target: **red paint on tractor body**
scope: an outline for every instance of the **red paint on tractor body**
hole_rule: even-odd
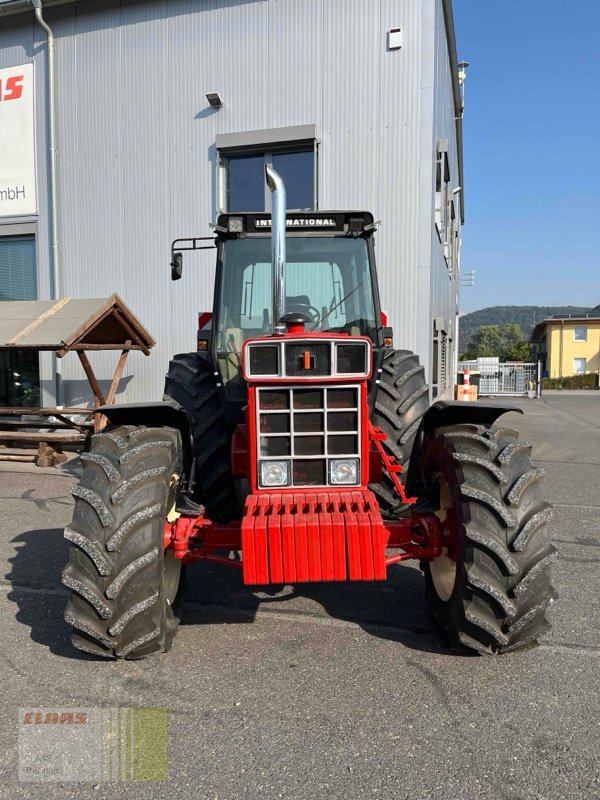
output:
[[[440,555],[442,550],[443,525],[434,513],[411,511],[409,516],[395,521],[383,521],[374,495],[368,490],[359,489],[344,492],[290,493],[262,493],[248,496],[242,521],[223,525],[214,523],[204,517],[181,517],[164,525],[164,548],[173,550],[176,557],[184,563],[207,561],[242,570],[244,584],[260,585],[316,581],[385,580],[387,566],[407,559],[430,560]]]
[[[299,493],[262,493],[248,497],[241,528],[243,582],[252,585],[342,580],[384,580],[386,576],[385,551],[388,537],[374,495],[368,490],[359,489],[345,492]]]
[[[182,516],[164,526],[164,547],[172,549],[176,557],[184,563],[207,561],[242,570],[243,582],[248,585],[274,585],[321,581],[366,581],[386,579],[387,565],[408,559],[429,560],[441,555],[444,527],[435,514],[408,509],[416,500],[407,496],[399,477],[404,468],[383,448],[386,435],[369,421],[367,374],[350,375],[334,374],[311,377],[244,376],[248,384],[248,402],[245,423],[237,425],[231,442],[231,472],[235,477],[247,477],[250,492],[246,499],[242,519],[228,524],[213,523],[202,514],[194,518]],[[258,422],[258,390],[269,388],[295,389],[304,386],[353,387],[357,392],[359,425],[356,430],[360,463],[359,486],[305,484],[260,488],[258,478],[261,433]],[[369,481],[380,482],[382,470],[388,474],[401,501],[407,508],[405,518],[384,522],[375,496],[368,488]],[[311,367],[310,340],[367,341],[368,364],[371,364],[371,342],[365,337],[353,337],[295,330],[290,330],[282,337],[262,337],[244,342],[242,364],[246,363],[246,347],[256,341],[300,340],[307,343],[307,350],[300,355],[305,369]],[[332,453],[324,450],[314,456],[325,461]],[[289,405],[289,415],[296,414],[295,408]],[[292,452],[284,458],[290,461],[295,457]],[[329,435],[324,427],[322,436]]]
[[[396,462],[395,458],[383,448],[383,443],[387,438],[380,428],[372,425],[369,421],[368,427],[369,437],[379,457],[380,468],[384,469],[391,479],[395,489],[403,504],[412,504],[416,502],[417,498],[407,496],[404,487],[398,476],[404,471],[404,467]]]

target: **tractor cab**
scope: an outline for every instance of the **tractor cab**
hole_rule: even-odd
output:
[[[220,214],[217,225],[217,282],[210,340],[204,346],[209,347],[220,374],[228,401],[245,401],[247,391],[241,368],[242,345],[246,340],[286,333],[287,327],[280,319],[299,314],[306,335],[342,335],[368,337],[376,349],[383,345],[374,263],[372,235],[374,228],[372,215],[367,212],[328,213],[324,212],[307,212],[286,215],[285,245],[286,257],[281,276],[274,280],[272,260],[271,217],[266,214]],[[282,308],[274,310],[274,285],[282,284]]]

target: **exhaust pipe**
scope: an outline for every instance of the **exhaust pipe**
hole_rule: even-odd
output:
[[[268,165],[265,165],[265,175],[267,184],[272,194],[271,233],[272,249],[273,313],[272,333],[276,335],[285,333],[287,327],[279,322],[284,313],[285,301],[284,269],[286,261],[286,192],[284,183],[280,175]]]

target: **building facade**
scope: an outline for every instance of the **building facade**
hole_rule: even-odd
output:
[[[451,0],[135,0],[47,0],[37,18],[25,0],[0,0],[0,131],[0,237],[0,299],[52,299],[58,297],[103,297],[117,291],[158,342],[150,359],[132,358],[117,399],[128,402],[159,399],[170,354],[194,350],[197,313],[212,308],[214,253],[208,250],[187,258],[184,281],[170,283],[170,242],[178,236],[210,236],[209,224],[221,210],[269,210],[262,180],[264,162],[271,163],[286,179],[289,209],[369,209],[380,223],[375,239],[382,302],[395,333],[395,346],[419,352],[434,396],[451,396],[455,355],[460,234],[463,217],[461,101]],[[61,364],[63,404],[79,405],[90,400],[78,362]],[[9,386],[12,374],[26,375],[34,393],[36,364],[2,358],[0,367]],[[40,364],[42,401],[54,402],[55,360],[43,355]],[[108,378],[113,360],[99,353],[94,364],[100,377]],[[54,38],[55,67],[49,62],[48,31],[40,22],[41,15]],[[3,126],[8,114],[17,117],[21,119]]]
[[[538,348],[538,356],[541,361],[544,375],[551,378],[559,378],[581,374],[598,374],[600,370],[600,316],[585,315],[580,317],[554,317],[540,322],[535,327],[531,338]]]

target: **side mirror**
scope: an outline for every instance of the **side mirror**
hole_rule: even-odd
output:
[[[173,260],[170,265],[171,267],[171,279],[174,281],[181,279],[182,275],[182,252],[178,252],[173,254]]]

